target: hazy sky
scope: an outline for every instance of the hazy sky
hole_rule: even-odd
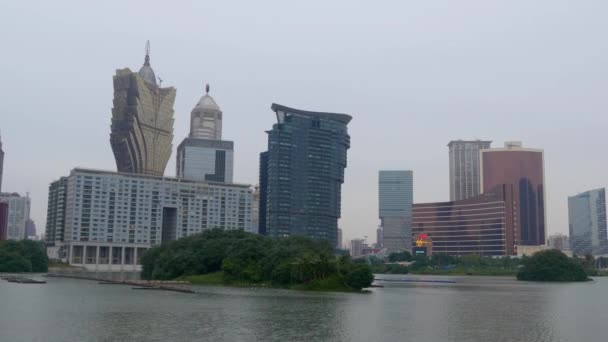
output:
[[[425,1],[244,1],[4,1],[0,6],[0,127],[5,153],[3,191],[31,192],[33,217],[42,233],[46,219],[48,184],[77,166],[116,170],[109,139],[112,101],[112,77],[118,67],[138,70],[143,63],[145,40],[151,40],[151,65],[167,86],[176,86],[174,149],[188,133],[190,111],[204,92],[204,84],[211,83],[211,93],[224,112],[223,138],[235,141],[235,182],[256,184],[259,153],[266,149],[266,131],[274,124],[271,102],[308,110],[348,113],[354,117],[348,128],[352,139],[343,189],[341,226],[346,238],[369,236],[373,243],[377,224],[377,174],[379,169],[413,169],[415,202],[449,200],[447,143],[453,139],[490,139],[497,148],[506,140],[522,140],[525,146],[545,149],[548,232],[567,232],[567,195],[608,185],[608,158],[606,136],[608,124],[608,26],[606,1],[512,1]],[[175,176],[175,150],[165,173]]]

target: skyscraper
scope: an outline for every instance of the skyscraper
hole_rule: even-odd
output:
[[[568,207],[569,225],[570,243],[572,248],[572,252],[576,255],[582,256],[590,254],[593,255],[608,254],[608,245],[605,189],[601,188],[584,192],[575,196],[568,197]]]
[[[390,251],[410,250],[412,243],[412,215],[413,193],[413,172],[406,170],[381,170],[379,173],[379,217],[381,221],[382,233],[382,246]]]
[[[347,151],[350,146],[350,137],[347,130],[347,125],[352,119],[350,115],[299,110],[272,103],[271,109],[276,113],[277,122],[268,133],[268,151],[260,155],[260,231],[272,237],[283,237],[291,235],[300,235],[331,242],[331,246],[337,246],[337,221],[340,216],[341,196],[341,186],[344,181],[344,172],[347,162]]]
[[[470,141],[457,140],[449,142],[450,186],[450,200],[453,201],[461,200],[476,196],[481,193],[480,178],[480,150],[490,148],[491,141],[486,141],[476,140]]]
[[[149,41],[146,47],[145,63],[136,74],[127,68],[118,70],[113,78],[114,94],[110,140],[117,166],[118,172],[127,173],[159,176],[163,175],[172,150],[173,128],[173,106],[177,89],[171,87],[163,88],[157,83],[155,74],[150,65]]]
[[[494,148],[481,150],[481,175],[482,191],[488,191],[504,184],[513,185],[513,199],[516,204],[517,215],[515,230],[514,245],[544,245],[546,240],[545,212],[544,165],[543,150],[537,149],[523,148],[521,142],[506,142],[504,148]]]
[[[68,177],[61,177],[61,178],[51,183],[49,187],[47,210],[47,216],[45,234],[45,240],[47,248],[55,246],[55,243],[62,240],[64,235],[65,219],[67,201]]]
[[[191,124],[189,136],[182,141],[177,149],[176,168],[176,174],[178,178],[203,181],[211,181],[233,183],[233,176],[234,142],[221,140],[222,126],[222,113],[215,101],[209,94],[209,85],[206,85],[206,93],[199,101],[191,113]]]
[[[4,152],[2,148],[2,144],[1,137],[0,135],[0,193],[2,189],[3,168]]]
[[[6,239],[11,240],[22,240],[26,238],[26,223],[30,216],[30,200],[29,196],[22,197],[17,193],[0,193],[0,202],[8,203],[8,222],[6,230]]]

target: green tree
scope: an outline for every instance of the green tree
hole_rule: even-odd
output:
[[[374,279],[374,277],[369,267],[362,265],[356,265],[349,273],[346,278],[346,284],[352,288],[358,290],[365,288],[370,287]]]
[[[32,267],[31,262],[22,256],[17,253],[9,251],[4,249],[0,249],[0,272],[5,272],[9,273],[16,272],[32,272]]]
[[[559,250],[553,249],[538,252],[531,256],[522,260],[522,267],[517,275],[517,280],[538,281],[584,281],[589,279],[581,263],[571,258],[569,258]]]

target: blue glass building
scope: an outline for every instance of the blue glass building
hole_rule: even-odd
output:
[[[606,204],[605,189],[601,188],[585,192],[568,198],[568,207],[569,225],[570,243],[573,254],[581,256],[588,255],[599,255],[608,253],[607,221],[606,220]]]
[[[272,103],[271,109],[276,113],[277,122],[268,133],[268,150],[260,155],[260,233],[276,238],[297,235],[307,236],[314,239],[327,240],[333,246],[337,246],[337,222],[340,216],[341,198],[341,186],[344,181],[344,170],[347,164],[347,151],[350,146],[350,137],[347,130],[347,125],[353,117],[343,114],[305,111],[291,108]]]

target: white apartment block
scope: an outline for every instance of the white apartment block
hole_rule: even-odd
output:
[[[253,196],[250,185],[195,181],[168,177],[146,176],[76,168],[68,176],[65,207],[57,206],[57,210],[65,210],[65,224],[62,241],[56,241],[57,252],[60,257],[67,260],[69,264],[101,271],[126,270],[141,270],[140,260],[144,251],[154,246],[214,228],[247,230],[251,225]]]

